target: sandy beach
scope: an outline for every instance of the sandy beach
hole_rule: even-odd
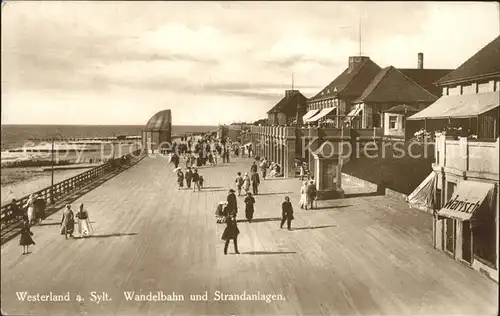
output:
[[[33,192],[37,191],[50,186],[51,182],[51,171],[42,171],[41,168],[1,168],[1,204],[3,205],[9,202],[14,198],[18,199]],[[55,170],[54,173],[54,183],[60,182],[84,172],[91,168],[87,168],[85,169]]]

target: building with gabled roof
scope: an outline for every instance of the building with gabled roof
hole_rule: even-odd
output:
[[[437,81],[437,85],[442,89],[443,95],[430,106],[408,118],[408,123],[418,121],[428,133],[437,130],[445,130],[435,138],[435,161],[432,165],[433,170],[429,177],[432,190],[425,194],[421,194],[418,189],[410,195],[408,202],[412,203],[412,196],[420,195],[433,202],[434,215],[433,219],[434,247],[443,251],[456,260],[484,273],[498,282],[499,260],[499,164],[499,135],[500,75],[500,35],[455,69]]]
[[[299,117],[305,114],[306,105],[307,99],[299,90],[286,90],[285,95],[280,101],[267,112],[268,116],[268,124],[273,125],[288,125],[295,121],[297,117],[297,112],[299,112]]]
[[[500,85],[500,36],[498,36],[456,69],[437,81],[437,85],[442,91],[442,96],[434,103],[424,110],[410,117],[409,120],[424,121],[423,127],[427,130],[431,131],[444,128],[449,125],[461,128],[482,139],[497,139],[500,134],[498,125]]]
[[[356,126],[362,128],[384,127],[383,113],[394,106],[404,104],[409,105],[418,109],[422,109],[433,103],[438,97],[428,91],[405,75],[393,66],[389,66],[381,70],[369,84],[360,96],[352,102],[356,105],[348,119],[349,120],[356,115],[361,115],[361,126]]]
[[[352,101],[359,97],[381,68],[368,57],[364,56],[351,56],[349,59],[348,67],[337,77],[317,94],[313,97],[309,99],[307,103],[309,112],[305,116],[306,123],[316,122],[321,119],[336,118],[343,115],[349,111]]]

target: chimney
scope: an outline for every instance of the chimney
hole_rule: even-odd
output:
[[[299,90],[285,90],[285,97],[287,97],[291,96],[296,92]]]
[[[354,70],[356,66],[360,64],[364,61],[369,59],[369,57],[363,56],[353,56],[349,57],[348,69],[348,73],[350,73]]]
[[[418,61],[417,68],[419,69],[423,69],[424,56],[423,53],[418,53]]]

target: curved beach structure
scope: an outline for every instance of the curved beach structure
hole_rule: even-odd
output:
[[[142,146],[146,149],[148,153],[152,153],[159,152],[162,148],[167,149],[171,141],[172,120],[171,109],[167,109],[156,113],[150,118],[142,132]]]

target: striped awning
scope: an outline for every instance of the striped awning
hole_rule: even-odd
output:
[[[319,113],[305,121],[306,122],[315,122],[329,114],[337,108],[335,107],[330,107],[328,108],[323,108]]]
[[[303,117],[303,122],[304,122],[315,115],[320,111],[319,109],[315,109],[313,110],[309,110]]]
[[[351,122],[354,117],[358,116],[362,109],[360,104],[357,104],[354,109],[353,109],[349,112],[344,120],[344,122]]]

